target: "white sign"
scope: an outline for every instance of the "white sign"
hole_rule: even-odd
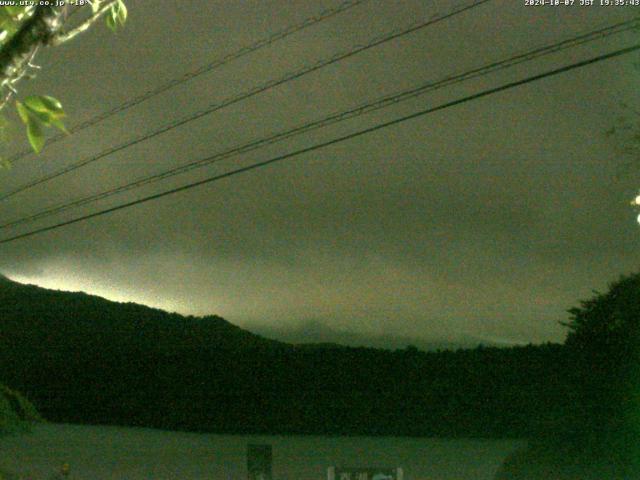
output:
[[[342,467],[328,467],[327,480],[403,480],[403,472],[402,468],[370,467],[344,468]]]

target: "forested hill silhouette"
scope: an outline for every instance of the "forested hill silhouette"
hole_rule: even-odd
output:
[[[267,339],[244,330],[217,316],[194,317],[181,315],[134,303],[123,303],[111,301],[81,292],[67,292],[46,289],[32,285],[23,285],[0,275],[0,331],[11,338],[41,338],[52,349],[74,344],[76,349],[84,349],[92,345],[103,345],[105,341],[115,340],[122,345],[144,345],[159,352],[168,353],[184,350],[195,350],[251,348],[273,348],[284,344]]]
[[[117,303],[86,294],[54,291],[5,280],[0,281],[0,382],[24,393],[48,420],[63,422],[144,426],[180,430],[243,433],[284,433],[522,437],[543,431],[571,410],[572,388],[563,374],[570,369],[563,346],[554,344],[506,348],[481,347],[471,350],[423,352],[413,347],[394,351],[331,345],[296,346],[260,337],[237,327],[219,317],[187,317],[131,303]]]

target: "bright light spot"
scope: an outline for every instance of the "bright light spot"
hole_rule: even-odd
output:
[[[640,207],[640,195],[639,195],[637,196],[636,196],[633,202],[635,205],[639,205]]]
[[[640,225],[640,215],[638,215],[637,220]]]

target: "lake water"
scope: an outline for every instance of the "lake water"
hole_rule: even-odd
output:
[[[84,480],[201,479],[247,479],[247,444],[271,444],[273,451],[273,480],[326,479],[328,466],[349,467],[403,467],[405,480],[490,480],[507,455],[525,444],[517,441],[420,439],[397,437],[264,436],[200,434],[173,432],[135,428],[47,424],[37,426],[32,433],[0,439],[0,471],[19,472],[32,480],[47,479],[65,462],[70,463],[71,471],[70,479]]]

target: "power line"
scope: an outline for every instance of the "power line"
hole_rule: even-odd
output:
[[[41,184],[76,170],[110,155],[126,149],[215,112],[281,85],[300,78],[308,74],[383,44],[445,20],[479,6],[491,0],[476,0],[472,3],[441,15],[436,14],[429,19],[404,29],[387,34],[371,41],[364,45],[359,45],[345,52],[338,54],[280,78],[268,82],[236,96],[228,98],[220,103],[212,105],[200,111],[172,122],[158,129],[126,142],[109,148],[93,156],[70,165],[64,168],[23,185],[0,196],[1,202],[17,194]]]
[[[333,114],[319,120],[313,121],[279,133],[232,148],[205,159],[200,159],[159,173],[144,177],[124,185],[40,211],[0,225],[0,230],[31,222],[77,207],[85,205],[168,178],[260,148],[314,130],[363,115],[444,87],[482,76],[522,63],[531,61],[537,58],[588,43],[609,36],[637,28],[640,23],[640,18],[628,21],[621,22],[568,39],[531,50],[458,74],[449,76],[434,82],[429,82],[418,87],[362,104],[348,110]]]
[[[266,160],[194,182],[132,201],[52,225],[27,232],[0,240],[0,244],[6,243],[56,229],[113,212],[157,199],[249,171],[264,167],[290,158],[304,154],[371,133],[413,119],[500,92],[572,70],[639,50],[640,44],[639,44],[585,60],[493,88],[408,115],[342,136]]]
[[[325,9],[315,16],[309,17],[297,24],[289,26],[271,35],[214,60],[213,61],[194,70],[172,79],[125,102],[111,109],[96,115],[68,129],[68,134],[61,133],[47,139],[45,146],[50,145],[80,131],[97,124],[116,114],[133,107],[199,76],[212,71],[244,56],[271,45],[311,26],[333,17],[369,0],[347,0],[333,8]],[[26,149],[8,158],[8,162],[15,162],[34,152],[30,149]],[[69,16],[70,17],[80,10],[75,8]]]

